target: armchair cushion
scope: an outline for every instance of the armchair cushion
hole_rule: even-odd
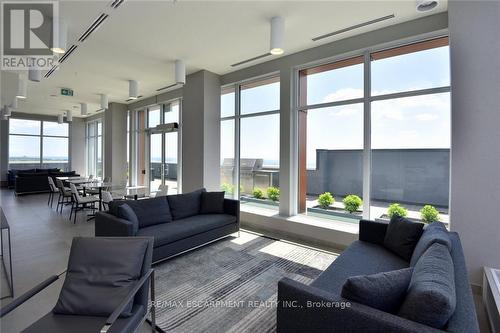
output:
[[[220,214],[224,213],[224,196],[225,192],[201,192],[201,203],[200,214]]]
[[[57,314],[97,316],[109,316],[127,295],[140,278],[143,264],[148,246],[148,242],[141,238],[114,239],[98,238],[75,238],[72,243],[68,265],[67,274],[56,305],[52,311]],[[127,317],[131,315],[132,301],[122,313],[121,317]]]
[[[353,276],[348,278],[342,288],[341,296],[356,302],[390,313],[396,313],[404,300],[412,275],[413,268],[403,268],[405,269],[396,270],[368,275]]]
[[[201,189],[189,193],[183,194],[171,195],[167,196],[168,203],[169,203],[172,215],[174,220],[181,219],[200,214],[201,202],[201,194],[207,190]]]
[[[443,328],[455,311],[456,301],[454,266],[449,250],[446,246],[438,243],[433,243],[425,252],[416,263],[406,297],[399,311],[399,315],[410,320],[424,324],[439,329]]]
[[[422,234],[423,224],[421,223],[416,223],[399,216],[394,216],[388,225],[383,244],[387,249],[409,262],[416,246]]]

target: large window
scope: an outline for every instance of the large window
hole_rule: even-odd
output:
[[[68,123],[59,124],[55,122],[34,120],[18,119],[13,118],[9,120],[9,168],[16,169],[56,168],[64,170],[68,170],[69,127]]]
[[[306,212],[312,215],[349,221],[357,221],[362,217],[374,219],[389,219],[389,206],[396,204],[403,207],[408,217],[417,220],[422,219],[421,209],[428,204],[437,210],[441,221],[448,222],[450,135],[450,87],[448,38],[440,38],[372,53],[299,71],[299,108],[298,112],[299,128],[298,134],[299,150],[299,212]],[[370,73],[370,77],[364,77],[364,73]]]
[[[280,88],[279,77],[274,76],[267,78],[241,84],[237,84],[223,88],[221,94],[221,187],[229,197],[239,197],[243,204],[254,205],[273,209],[277,209],[279,201],[279,178]]]
[[[86,159],[87,165],[86,172],[88,176],[91,176],[101,178],[103,177],[103,157],[102,150],[103,152],[102,129],[102,119],[98,119],[93,121],[87,122],[86,127]]]

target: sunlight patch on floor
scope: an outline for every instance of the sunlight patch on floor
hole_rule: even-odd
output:
[[[259,237],[258,235],[244,232],[240,232],[240,237],[238,237],[238,233],[233,234],[236,238],[231,240],[231,242],[240,245],[242,245],[251,241]]]

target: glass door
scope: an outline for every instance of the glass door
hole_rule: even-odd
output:
[[[150,192],[162,192],[162,194],[174,194],[178,193],[178,132],[152,132],[150,136],[150,155],[149,168],[150,172],[149,176]]]
[[[152,133],[150,137],[150,161],[149,166],[150,172],[149,177],[150,187],[150,191],[158,191],[161,184],[163,184],[163,170],[164,166],[163,163],[164,157],[162,143],[162,133]]]

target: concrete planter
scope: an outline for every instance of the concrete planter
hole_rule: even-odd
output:
[[[362,217],[362,212],[360,211],[355,212],[351,214],[351,213],[342,209],[331,207],[328,209],[324,209],[319,206],[318,206],[307,208],[308,212],[322,214],[333,216],[341,217],[345,218],[356,219],[360,220]]]
[[[273,206],[279,207],[279,201],[274,201],[267,199],[259,199],[251,197],[241,197],[241,201],[247,202],[251,202],[256,203]]]
[[[390,220],[389,216],[386,214],[384,214],[379,217],[380,218],[375,218],[375,221],[380,222],[389,222]],[[410,220],[410,221],[418,223],[422,223],[426,224],[423,220],[419,219],[406,217],[406,219]]]

